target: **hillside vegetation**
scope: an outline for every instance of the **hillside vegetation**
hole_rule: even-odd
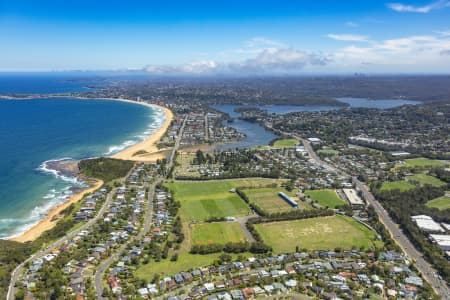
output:
[[[120,178],[124,177],[130,170],[134,164],[132,161],[121,160],[110,158],[101,157],[101,158],[88,159],[80,161],[79,166],[82,173],[87,176],[103,180],[105,183]]]

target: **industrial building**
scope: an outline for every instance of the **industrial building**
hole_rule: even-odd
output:
[[[450,235],[432,234],[430,234],[430,238],[432,241],[434,243],[439,247],[445,251],[450,251]]]
[[[278,195],[290,205],[295,208],[298,208],[298,203],[296,201],[292,199],[284,193],[283,192],[279,192]]]
[[[343,189],[343,191],[350,205],[355,209],[363,209],[365,206],[365,202],[358,196],[357,192],[353,189]]]
[[[440,224],[434,221],[430,216],[424,215],[416,215],[418,216],[413,216],[411,217],[412,221],[416,223],[419,228],[425,232],[445,232],[445,231]]]

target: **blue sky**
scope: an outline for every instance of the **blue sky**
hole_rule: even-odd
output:
[[[294,1],[233,1],[104,1],[70,0],[66,1],[30,0],[0,0],[0,71],[31,71],[85,69],[93,70],[144,69],[152,73],[295,73],[351,73],[355,72],[376,73],[448,73],[450,69],[450,0],[424,1]]]

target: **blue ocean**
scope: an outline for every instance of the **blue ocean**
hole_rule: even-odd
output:
[[[76,159],[113,154],[140,141],[161,125],[164,120],[164,113],[158,109],[130,103],[102,100],[85,100],[60,98],[26,100],[0,100],[0,239],[19,234],[39,221],[54,206],[62,202],[73,193],[71,188],[84,185],[74,178],[64,177],[49,168],[47,163],[54,160],[69,159]],[[88,90],[91,86],[100,87],[121,80],[144,80],[149,78],[143,75],[109,74],[76,73],[43,73],[39,74],[15,73],[0,73],[0,95],[11,94],[38,94],[80,92]],[[219,105],[214,108],[227,113],[236,118],[235,122],[227,124],[248,135],[244,140],[233,144],[224,145],[223,148],[250,147],[266,144],[278,136],[255,124],[237,119],[238,114],[234,112],[235,105]],[[370,107],[387,108],[405,104],[419,104],[405,100],[390,100],[376,101],[346,98],[340,100],[349,104],[353,107]],[[274,113],[286,113],[294,111],[339,109],[339,107],[266,106],[262,108]]]
[[[50,208],[64,201],[72,192],[70,187],[83,185],[74,178],[64,177],[47,168],[46,163],[50,161],[68,158],[77,159],[112,154],[142,140],[147,135],[160,126],[164,119],[164,114],[161,110],[141,105],[115,101],[101,100],[58,99],[51,98],[47,99],[19,100],[0,100],[0,238],[10,237],[23,231],[40,220]],[[68,87],[61,83],[60,89],[50,88],[53,92],[66,91],[71,88],[73,83]],[[45,90],[45,83],[38,84],[34,81],[36,85],[35,90]],[[0,82],[0,94],[9,93],[2,89]],[[16,93],[21,92],[15,88]],[[74,88],[80,89],[81,85]]]

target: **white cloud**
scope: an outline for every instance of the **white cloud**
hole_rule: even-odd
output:
[[[298,71],[302,69],[307,65],[323,66],[330,62],[329,58],[319,53],[312,53],[291,48],[286,48],[282,49],[265,49],[254,58],[248,59],[242,62],[235,63],[231,63],[228,65],[231,70],[249,72],[271,72]]]
[[[370,39],[364,36],[349,38],[345,35],[334,35],[344,39],[344,46],[324,54],[319,51],[307,51],[291,47],[277,47],[273,42],[257,39],[251,39],[255,44],[244,43],[252,47],[243,46],[243,49],[250,49],[254,52],[239,53],[233,52],[236,56],[216,58],[212,60],[198,60],[178,65],[153,65],[145,68],[148,72],[156,74],[256,74],[315,72],[341,73],[354,72],[379,72],[383,73],[390,72],[436,72],[447,73],[450,68],[450,36],[435,32],[428,35],[414,35],[382,40]],[[266,44],[265,48],[259,44]],[[364,40],[366,43],[357,43]]]
[[[398,12],[406,12],[423,13],[427,13],[433,10],[441,9],[446,7],[450,7],[450,1],[446,0],[438,0],[440,1],[433,2],[427,5],[421,6],[417,6],[399,3],[388,3],[387,6],[391,9]]]
[[[255,37],[245,42],[244,44],[246,48],[251,48],[270,47],[286,47],[286,45],[284,43],[277,41],[264,37]]]
[[[144,67],[144,70],[150,73],[157,74],[180,74],[184,73],[195,74],[203,74],[212,72],[219,67],[217,63],[213,61],[207,60],[203,60],[201,61],[196,61],[190,62],[186,64],[176,65],[151,65]]]
[[[450,37],[439,35],[428,35],[424,36],[410,36],[378,41],[371,41],[371,43],[364,47],[352,45],[345,47],[334,52],[333,60],[344,67],[355,66],[360,66],[373,71],[378,67],[380,71],[389,72],[387,71],[440,72],[447,72],[450,67],[450,60],[442,58],[450,54]]]
[[[369,41],[367,36],[350,34],[329,34],[326,36],[334,40],[343,41],[363,42]]]
[[[224,63],[220,63],[213,61],[196,61],[185,64],[177,65],[152,65],[144,67],[145,71],[155,74],[202,74],[225,73],[237,73],[242,74],[283,72],[297,72],[301,70],[306,66],[310,65],[315,66],[322,66],[328,64],[332,59],[320,53],[314,53],[291,48],[268,48],[261,51],[254,57],[240,61],[235,61]]]
[[[443,31],[434,31],[438,34],[444,36],[450,36],[450,30],[447,30]]]
[[[242,47],[228,51],[224,51],[223,54],[225,54],[228,52],[240,54],[251,55],[256,55],[263,51],[267,49],[273,50],[281,48],[287,48],[287,45],[281,42],[271,39],[264,37],[255,37],[248,40],[243,43]]]

